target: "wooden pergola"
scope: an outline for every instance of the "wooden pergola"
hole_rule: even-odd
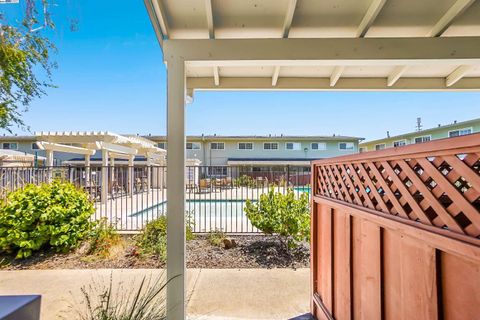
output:
[[[167,122],[168,142],[167,171],[175,179],[168,179],[167,186],[169,192],[168,257],[168,319],[185,319],[185,237],[184,233],[185,191],[184,171],[185,161],[185,103],[192,99],[195,90],[316,90],[339,91],[463,91],[480,89],[480,2],[472,0],[330,0],[323,1],[281,0],[248,1],[242,0],[215,1],[209,0],[145,0],[146,7],[161,46],[167,69]]]
[[[134,159],[137,155],[146,157],[147,170],[149,173],[151,165],[157,160],[165,158],[166,151],[157,147],[154,142],[142,137],[122,135],[106,131],[72,131],[54,132],[50,131],[46,132],[42,131],[35,134],[38,140],[37,144],[41,150],[45,150],[46,154],[46,167],[53,167],[54,161],[54,152],[61,152],[84,155],[85,159],[86,184],[90,175],[91,157],[99,150],[102,155],[102,186],[108,186],[108,167],[114,167],[116,158],[124,159],[128,160],[128,167],[129,195],[133,194]],[[103,187],[101,197],[102,202],[106,202],[108,195],[108,188]],[[147,184],[150,189],[150,174],[147,174],[148,178]]]

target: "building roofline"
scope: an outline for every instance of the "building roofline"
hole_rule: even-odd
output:
[[[366,138],[358,137],[337,135],[333,136],[321,136],[311,135],[307,136],[293,135],[241,135],[237,136],[231,135],[187,135],[187,139],[198,140],[239,140],[243,139],[248,140],[309,140],[327,140],[332,141],[349,140],[353,140],[360,141]],[[147,135],[146,138],[153,140],[158,139],[165,140],[167,137],[164,135]]]
[[[455,127],[460,126],[468,125],[476,122],[480,122],[480,118],[476,118],[474,119],[468,120],[460,122],[453,123],[430,128],[418,131],[412,131],[410,132],[388,137],[367,141],[360,143],[360,146],[375,143],[381,142],[387,140],[396,139],[400,139],[409,137],[413,135],[420,135],[430,133],[440,129],[446,129]]]

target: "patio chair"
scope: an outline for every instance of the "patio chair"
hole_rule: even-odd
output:
[[[211,180],[209,179],[200,179],[199,188],[199,192],[202,192],[206,190],[210,191],[211,189]]]

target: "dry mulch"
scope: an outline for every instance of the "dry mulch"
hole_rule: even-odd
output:
[[[275,237],[259,235],[251,235],[231,236],[238,246],[228,249],[211,245],[205,235],[197,235],[195,240],[187,241],[187,268],[300,268],[309,266],[309,244],[303,244],[289,252],[280,243]],[[139,255],[131,236],[126,236],[122,244],[111,249],[111,256],[107,258],[101,258],[82,254],[81,250],[65,254],[46,252],[38,253],[31,257],[23,260],[16,260],[8,256],[0,258],[0,269],[7,270],[38,269],[87,269],[110,268],[165,268],[165,263],[161,261],[155,256],[149,256]]]

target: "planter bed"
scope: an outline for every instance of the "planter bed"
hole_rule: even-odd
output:
[[[288,253],[275,237],[260,235],[249,235],[233,236],[229,238],[235,240],[237,246],[229,249],[211,245],[205,235],[197,235],[195,239],[187,242],[187,268],[301,268],[309,266],[309,246],[305,243]],[[83,254],[81,249],[65,254],[46,252],[36,253],[32,257],[22,260],[16,260],[9,256],[0,256],[0,268],[4,270],[37,269],[86,269],[109,268],[164,268],[166,264],[155,256],[140,255],[131,236],[125,236],[121,244],[114,247],[110,250],[110,256],[106,258]]]

